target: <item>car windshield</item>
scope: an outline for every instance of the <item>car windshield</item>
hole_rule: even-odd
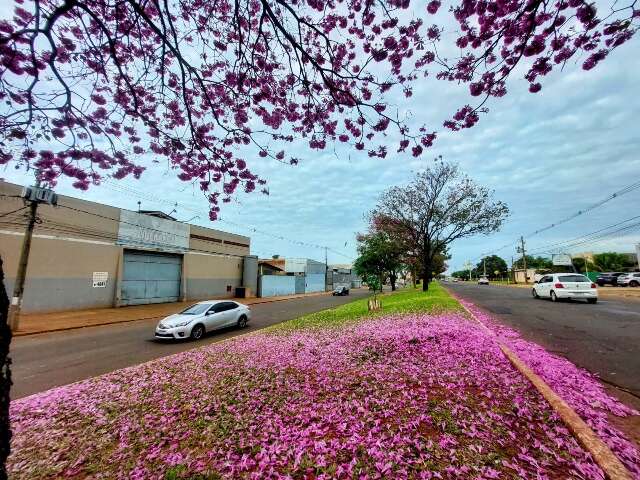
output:
[[[180,314],[187,315],[198,315],[203,313],[211,307],[211,304],[194,304],[182,311]]]
[[[588,278],[582,275],[563,275],[565,276],[560,276],[558,277],[560,282],[592,282]]]

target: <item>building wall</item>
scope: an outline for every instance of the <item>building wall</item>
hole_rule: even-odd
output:
[[[66,310],[85,308],[106,307],[112,306],[115,298],[120,253],[122,249],[116,245],[84,240],[72,241],[52,238],[48,235],[37,234],[33,236],[23,300],[23,311],[28,312]],[[6,278],[5,283],[9,297],[13,291],[23,234],[18,235],[0,232],[0,254],[3,260]],[[108,276],[106,288],[93,288],[93,272],[107,272]]]
[[[325,273],[313,273],[305,275],[305,293],[318,292],[324,292],[326,288],[325,281]]]
[[[251,297],[257,295],[258,287],[258,258],[255,256],[245,256],[243,262],[243,266],[242,285],[247,289],[246,296]]]
[[[190,225],[190,249],[201,252],[218,253],[245,256],[250,254],[250,238],[218,230],[194,225]]]
[[[242,285],[243,261],[242,257],[238,257],[196,253],[185,253],[184,258],[184,270],[186,282],[186,300],[200,300],[215,297],[234,297],[236,288]]]
[[[261,275],[259,281],[259,289],[261,297],[266,297],[284,295],[293,295],[296,291],[296,276],[280,275]]]

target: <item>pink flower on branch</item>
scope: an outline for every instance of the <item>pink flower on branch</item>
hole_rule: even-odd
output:
[[[443,123],[446,129],[459,130],[476,125],[487,99],[506,95],[506,81],[518,65],[524,65],[531,92],[541,90],[540,77],[563,65],[577,53],[586,53],[582,68],[593,69],[637,32],[640,16],[633,5],[620,5],[602,22],[595,7],[580,0],[546,2],[523,0],[457,1],[447,6],[460,32],[456,39],[443,35],[444,25],[426,24],[420,16],[401,14],[411,7],[435,19],[445,15],[440,0],[420,2],[405,0],[285,3],[271,0],[240,0],[237,5],[228,0],[160,3],[46,0],[39,2],[16,0],[12,19],[0,21],[0,131],[4,140],[0,159],[28,168],[35,159],[21,154],[26,149],[39,150],[40,134],[49,138],[54,156],[74,150],[87,153],[68,157],[77,169],[92,173],[96,165],[101,171],[90,184],[99,183],[103,176],[118,178],[137,175],[163,157],[187,183],[211,176],[210,189],[222,192],[228,200],[235,190],[218,171],[228,160],[239,157],[247,174],[237,178],[245,191],[253,191],[257,179],[250,171],[256,155],[295,164],[297,159],[281,157],[281,143],[304,137],[311,149],[323,149],[337,141],[384,158],[390,129],[402,134],[394,150],[406,153],[405,139],[419,144],[410,153],[418,155],[436,139],[409,130],[402,120],[386,114],[390,96],[396,90],[411,98],[415,82],[433,73],[436,79],[463,84],[477,104]],[[40,165],[43,177],[52,183],[68,172],[46,162]],[[452,40],[460,53],[447,60],[438,55],[437,43]],[[85,182],[76,182],[77,188],[88,188]]]

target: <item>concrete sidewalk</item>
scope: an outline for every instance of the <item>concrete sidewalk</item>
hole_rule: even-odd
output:
[[[132,306],[116,308],[103,308],[44,313],[24,314],[20,316],[20,325],[18,331],[14,332],[14,336],[19,336],[58,331],[113,324],[164,317],[179,311],[196,302],[181,302]],[[222,298],[218,300],[232,300],[248,305],[282,301],[313,296],[329,295],[333,292],[321,292],[305,294],[259,298]]]

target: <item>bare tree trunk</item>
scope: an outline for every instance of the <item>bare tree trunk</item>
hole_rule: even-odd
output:
[[[397,278],[394,272],[391,272],[390,275],[390,280],[392,292],[396,290],[396,280]]]
[[[0,480],[7,480],[6,461],[10,452],[10,446],[11,434],[9,413],[10,397],[10,389],[12,385],[9,352],[12,334],[8,324],[8,319],[9,301],[4,282],[4,274],[2,258],[0,256]]]
[[[431,276],[432,262],[430,256],[425,252],[423,259],[423,291],[428,291],[430,280],[431,282]]]

